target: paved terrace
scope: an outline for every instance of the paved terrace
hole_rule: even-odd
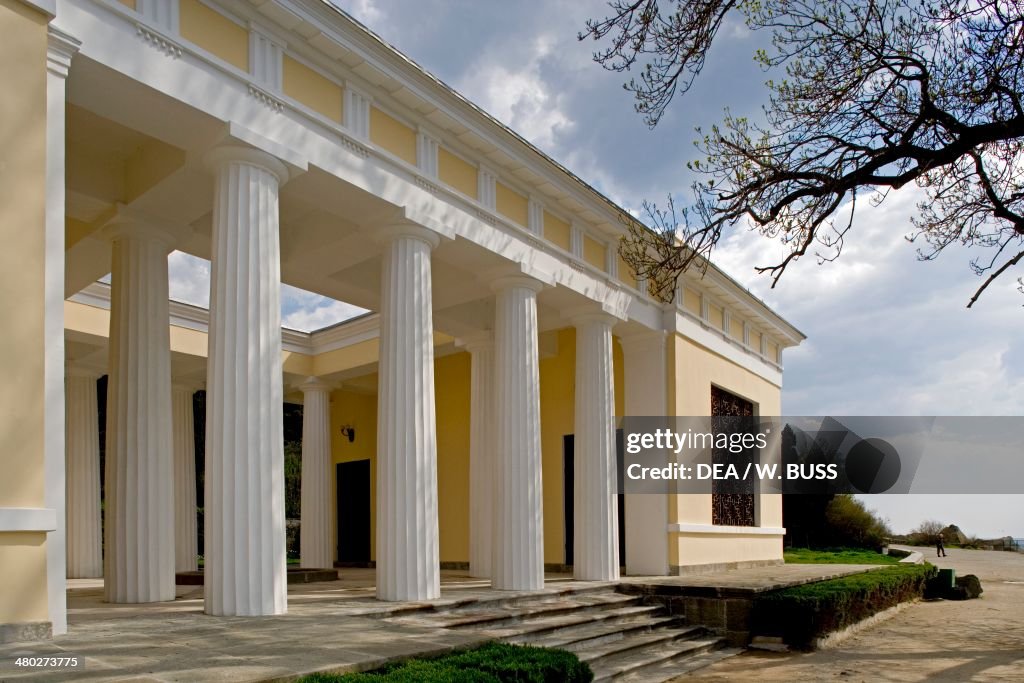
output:
[[[289,585],[289,614],[276,617],[210,617],[203,614],[202,587],[179,586],[175,602],[140,605],[112,605],[102,601],[102,580],[69,580],[69,613],[70,633],[50,641],[0,645],[0,680],[105,681],[285,681],[313,671],[356,671],[375,668],[391,660],[443,652],[480,643],[487,637],[470,631],[420,627],[383,620],[388,617],[462,606],[479,600],[511,598],[521,594],[490,589],[488,581],[477,580],[460,571],[442,571],[442,599],[428,603],[383,603],[374,599],[374,571],[369,569],[342,569],[340,581]],[[758,592],[873,569],[868,565],[787,565],[726,571],[683,577],[628,577],[623,583],[657,585],[660,590],[695,590],[714,594]],[[85,657],[85,669],[54,671],[29,671],[13,666],[16,655],[61,656],[72,654]],[[545,592],[553,598],[566,591],[609,585],[595,582],[575,582],[566,574],[548,574]]]

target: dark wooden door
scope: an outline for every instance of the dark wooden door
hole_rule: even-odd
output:
[[[338,554],[339,562],[347,564],[366,564],[370,563],[371,537],[371,478],[370,459],[338,463],[336,467]]]
[[[574,434],[563,435],[563,493],[564,533],[565,545],[564,550],[565,564],[573,565],[574,523]],[[620,565],[625,567],[625,528],[624,497],[622,493],[622,476],[624,452],[624,438],[622,430],[616,430],[616,443],[617,511],[619,558]]]

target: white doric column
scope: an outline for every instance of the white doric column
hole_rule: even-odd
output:
[[[495,455],[494,404],[495,395],[494,380],[494,348],[493,335],[488,331],[465,341],[465,347],[471,355],[470,478],[469,505],[469,564],[470,576],[489,579],[491,572],[493,520],[493,509],[495,492],[493,463]]]
[[[103,576],[101,525],[101,502],[97,386],[98,372],[78,367],[68,367],[66,383],[66,437],[67,507],[66,511],[67,578],[96,578]]]
[[[49,619],[53,636],[67,633],[66,592],[67,562],[65,533],[66,499],[65,394],[64,302],[66,197],[65,149],[66,141],[66,81],[73,57],[81,46],[80,42],[51,24],[48,28],[46,91],[45,204],[44,321],[42,341],[44,345],[44,506],[55,511],[57,528],[47,534],[46,551],[46,576]]]
[[[120,213],[105,229],[113,242],[112,255],[108,388],[107,392],[105,545],[104,572],[106,601],[116,603],[138,603],[174,600],[175,596],[174,549],[172,422],[167,258],[173,242],[167,234],[144,222]]]
[[[493,530],[492,587],[505,590],[536,590],[544,587],[542,493],[542,466],[540,440],[540,416],[537,296],[542,284],[527,277],[513,276],[500,279],[494,285],[496,295],[495,346],[495,398],[496,429],[495,492]]]
[[[611,329],[617,318],[605,313],[586,313],[573,318],[576,331],[574,468],[574,577],[579,580],[612,581],[619,579],[614,410],[614,383],[612,337]]]
[[[396,601],[437,599],[440,595],[438,528],[436,429],[433,354],[431,251],[440,241],[435,233],[411,224],[399,224],[379,231],[384,243],[380,313],[380,353],[379,357],[376,574],[378,599]]]
[[[196,485],[193,398],[194,390],[192,386],[173,385],[172,392],[174,474],[175,542],[175,571],[180,572],[197,570],[198,564]]]
[[[287,612],[283,448],[283,398],[281,352],[280,263],[278,189],[289,173],[281,161],[259,150],[236,146],[222,146],[209,152],[206,160],[215,172],[207,394],[204,556],[205,611],[211,615],[254,616]]]
[[[329,568],[333,566],[333,541],[331,533],[331,514],[332,510],[331,483],[330,385],[314,377],[310,378],[300,386],[304,396],[302,429],[300,563],[303,568]]]
[[[669,373],[667,358],[667,334],[663,331],[651,331],[646,333],[620,338],[623,351],[624,399],[625,416],[666,416],[668,411]],[[625,494],[625,562],[627,575],[667,575],[669,571],[669,538],[665,528],[669,522],[668,495]]]

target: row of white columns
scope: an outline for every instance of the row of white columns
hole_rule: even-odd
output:
[[[100,371],[91,368],[72,365],[67,368],[66,391],[67,578],[98,578],[103,576],[101,525],[101,500],[97,388]],[[174,533],[174,571],[191,571],[197,568],[196,488],[193,405],[194,388],[175,384],[172,391]]]
[[[286,610],[278,212],[278,189],[289,173],[277,159],[251,148],[220,147],[207,156],[215,175],[207,401],[205,590],[206,612],[218,615],[279,614]],[[195,536],[180,510],[194,506],[194,486],[189,490],[188,398],[171,390],[166,259],[172,242],[152,225],[126,218],[110,228],[113,250],[107,469],[106,594],[115,603],[174,599],[174,568],[183,569]],[[431,252],[440,238],[422,227],[405,223],[378,231],[384,246],[380,313],[381,329],[378,405],[377,592],[384,600],[425,600],[440,596],[438,533],[436,426],[434,399]],[[471,459],[472,573],[490,577],[496,589],[535,590],[544,584],[537,295],[542,285],[521,275],[495,281],[494,340],[472,345],[474,392]],[[577,578],[609,581],[619,576],[614,498],[614,448],[611,316],[589,313],[574,320],[577,327],[576,482]],[[333,557],[329,514],[329,388],[312,383],[303,387],[309,417],[304,425],[302,562],[307,566],[330,566]],[[83,551],[82,565],[95,572],[95,556]],[[171,435],[171,424],[181,425],[180,439]]]

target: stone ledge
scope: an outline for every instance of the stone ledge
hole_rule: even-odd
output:
[[[33,621],[31,622],[21,622],[4,624],[0,624],[0,643],[14,643],[28,641],[48,640],[52,638],[52,625],[50,621]]]

